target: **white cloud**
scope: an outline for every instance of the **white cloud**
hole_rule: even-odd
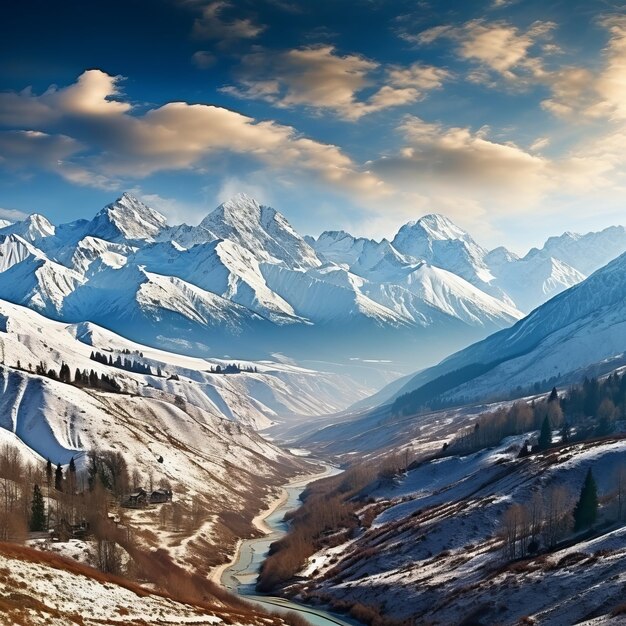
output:
[[[428,45],[441,38],[451,39],[456,45],[456,52],[461,58],[477,64],[480,69],[470,72],[470,79],[474,82],[483,82],[489,84],[493,82],[491,75],[502,77],[511,82],[519,83],[531,79],[536,80],[545,74],[543,60],[539,55],[533,53],[533,48],[540,43],[550,39],[556,23],[536,20],[528,29],[523,30],[503,20],[489,21],[482,19],[474,19],[460,26],[444,25],[435,26],[415,35],[405,33],[404,38],[423,45]],[[542,50],[545,54],[557,51],[544,44]]]
[[[446,127],[440,124],[431,124],[413,116],[408,116],[398,130],[403,137],[404,147],[399,153],[378,160],[371,164],[372,171],[397,188],[418,192],[431,198],[456,196],[455,188],[461,196],[484,200],[489,202],[507,200],[506,211],[514,207],[525,208],[534,203],[552,185],[547,173],[548,162],[543,158],[528,152],[511,142],[501,143],[490,139],[487,128],[476,132],[464,127]]]
[[[530,152],[539,152],[550,144],[550,139],[547,137],[540,137],[535,139],[530,146]]]
[[[62,88],[52,85],[46,92],[39,96],[33,95],[31,87],[19,92],[0,92],[0,125],[27,127],[53,121],[64,115],[103,117],[120,115],[131,110],[131,104],[115,99],[121,96],[120,82],[124,79],[120,76],[111,76],[99,70],[94,69],[83,72],[75,84]]]
[[[238,97],[264,100],[280,107],[305,106],[320,110],[329,110],[346,120],[356,120],[367,114],[415,102],[423,98],[428,91],[440,87],[449,74],[446,70],[416,63],[408,67],[390,66],[384,69],[379,63],[358,55],[338,55],[332,45],[320,45],[278,52],[265,50],[258,50],[243,57],[237,85],[226,86],[222,91]],[[368,97],[362,97],[361,92],[372,87],[376,90]]]
[[[10,117],[13,122],[39,126],[38,130],[4,132],[0,137],[0,145],[7,165],[13,168],[38,166],[56,172],[75,183],[103,187],[117,187],[120,179],[139,179],[161,171],[189,169],[201,172],[209,158],[226,154],[243,155],[255,161],[266,169],[278,172],[287,170],[294,175],[313,175],[337,189],[375,196],[386,193],[384,184],[369,172],[363,171],[337,146],[321,143],[299,135],[294,128],[269,121],[257,121],[234,111],[215,106],[172,102],[141,114],[134,114],[129,103],[109,100],[112,95],[119,95],[117,84],[121,78],[109,76],[98,70],[89,70],[75,84],[63,89],[52,89],[38,97],[29,91],[9,95],[11,99]],[[47,133],[47,125],[52,119],[56,128],[68,127],[74,136]],[[0,120],[4,112],[0,98]],[[22,106],[14,106],[15,97]]]

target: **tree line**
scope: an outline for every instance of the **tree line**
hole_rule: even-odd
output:
[[[554,386],[547,398],[534,399],[530,402],[518,401],[507,407],[503,406],[493,411],[481,414],[473,425],[458,433],[452,442],[444,444],[443,454],[467,453],[498,444],[503,438],[537,430],[539,434],[536,441],[529,439],[522,448],[520,455],[524,456],[538,450],[547,450],[552,444],[556,430],[561,443],[587,440],[591,438],[610,435],[614,431],[616,421],[626,418],[626,374],[615,373],[602,380],[586,377],[582,383],[570,387],[561,395]]]
[[[232,363],[222,367],[221,365],[211,366],[209,370],[210,373],[223,374],[235,374],[243,372],[250,373],[258,373],[258,368],[255,366],[245,366],[243,367],[239,364]]]
[[[90,359],[99,363],[134,373],[149,375],[154,375],[150,365],[125,357],[123,358],[118,354],[114,360],[112,354],[107,355],[97,351],[92,351],[90,355]],[[162,372],[159,366],[156,373],[157,376],[162,376]]]
[[[121,386],[114,377],[104,373],[98,374],[92,368],[91,370],[76,368],[72,379],[71,370],[68,364],[63,361],[58,372],[53,368],[48,368],[46,361],[40,361],[33,369],[30,363],[24,368],[18,359],[16,369],[29,372],[33,372],[37,375],[45,377],[67,384],[71,384],[80,387],[86,387],[114,393],[122,393]]]

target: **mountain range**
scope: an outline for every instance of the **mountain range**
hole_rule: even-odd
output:
[[[358,238],[342,231],[326,231],[316,238],[300,236],[281,213],[242,194],[220,205],[197,225],[168,225],[165,216],[127,193],[89,219],[55,226],[38,213],[0,228],[0,297],[69,323],[92,322],[144,344],[198,356],[235,355],[258,359],[279,352],[296,359],[353,362],[385,360],[402,369],[428,365],[459,348],[509,326],[542,302],[575,284],[626,249],[626,231],[620,226],[585,235],[566,234],[549,239],[542,249],[532,249],[523,259],[503,248],[488,251],[446,217],[434,214],[403,225],[391,241]]]

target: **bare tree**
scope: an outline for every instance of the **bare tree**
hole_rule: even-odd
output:
[[[572,500],[571,495],[563,486],[555,486],[547,489],[544,494],[544,524],[543,531],[545,543],[549,548],[555,547],[558,542],[570,529],[572,525],[572,517],[571,513],[572,505]]]

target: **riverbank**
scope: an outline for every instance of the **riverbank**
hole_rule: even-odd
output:
[[[325,464],[323,471],[297,477],[285,484],[278,495],[269,504],[267,508],[256,516],[253,523],[262,532],[264,536],[238,541],[236,553],[229,563],[216,568],[211,578],[217,582],[218,577],[220,585],[230,592],[239,594],[241,597],[275,611],[300,614],[312,626],[362,626],[353,619],[331,613],[320,608],[309,606],[284,598],[267,595],[258,595],[256,591],[256,582],[259,570],[267,555],[271,544],[284,536],[288,528],[288,523],[284,521],[285,514],[299,506],[299,497],[308,484],[320,479],[341,473],[341,469]]]
[[[285,505],[289,496],[288,488],[304,486],[310,482],[323,478],[332,473],[333,469],[331,466],[325,466],[321,472],[296,477],[284,486],[281,487],[278,495],[269,503],[268,507],[260,512],[251,522],[254,527],[265,535],[271,535],[273,530],[267,523],[267,519],[273,515],[279,508]],[[243,539],[238,539],[234,552],[230,560],[214,568],[209,575],[209,579],[214,583],[227,588],[222,581],[222,577],[226,571],[237,563],[241,555],[241,551],[244,541]]]

